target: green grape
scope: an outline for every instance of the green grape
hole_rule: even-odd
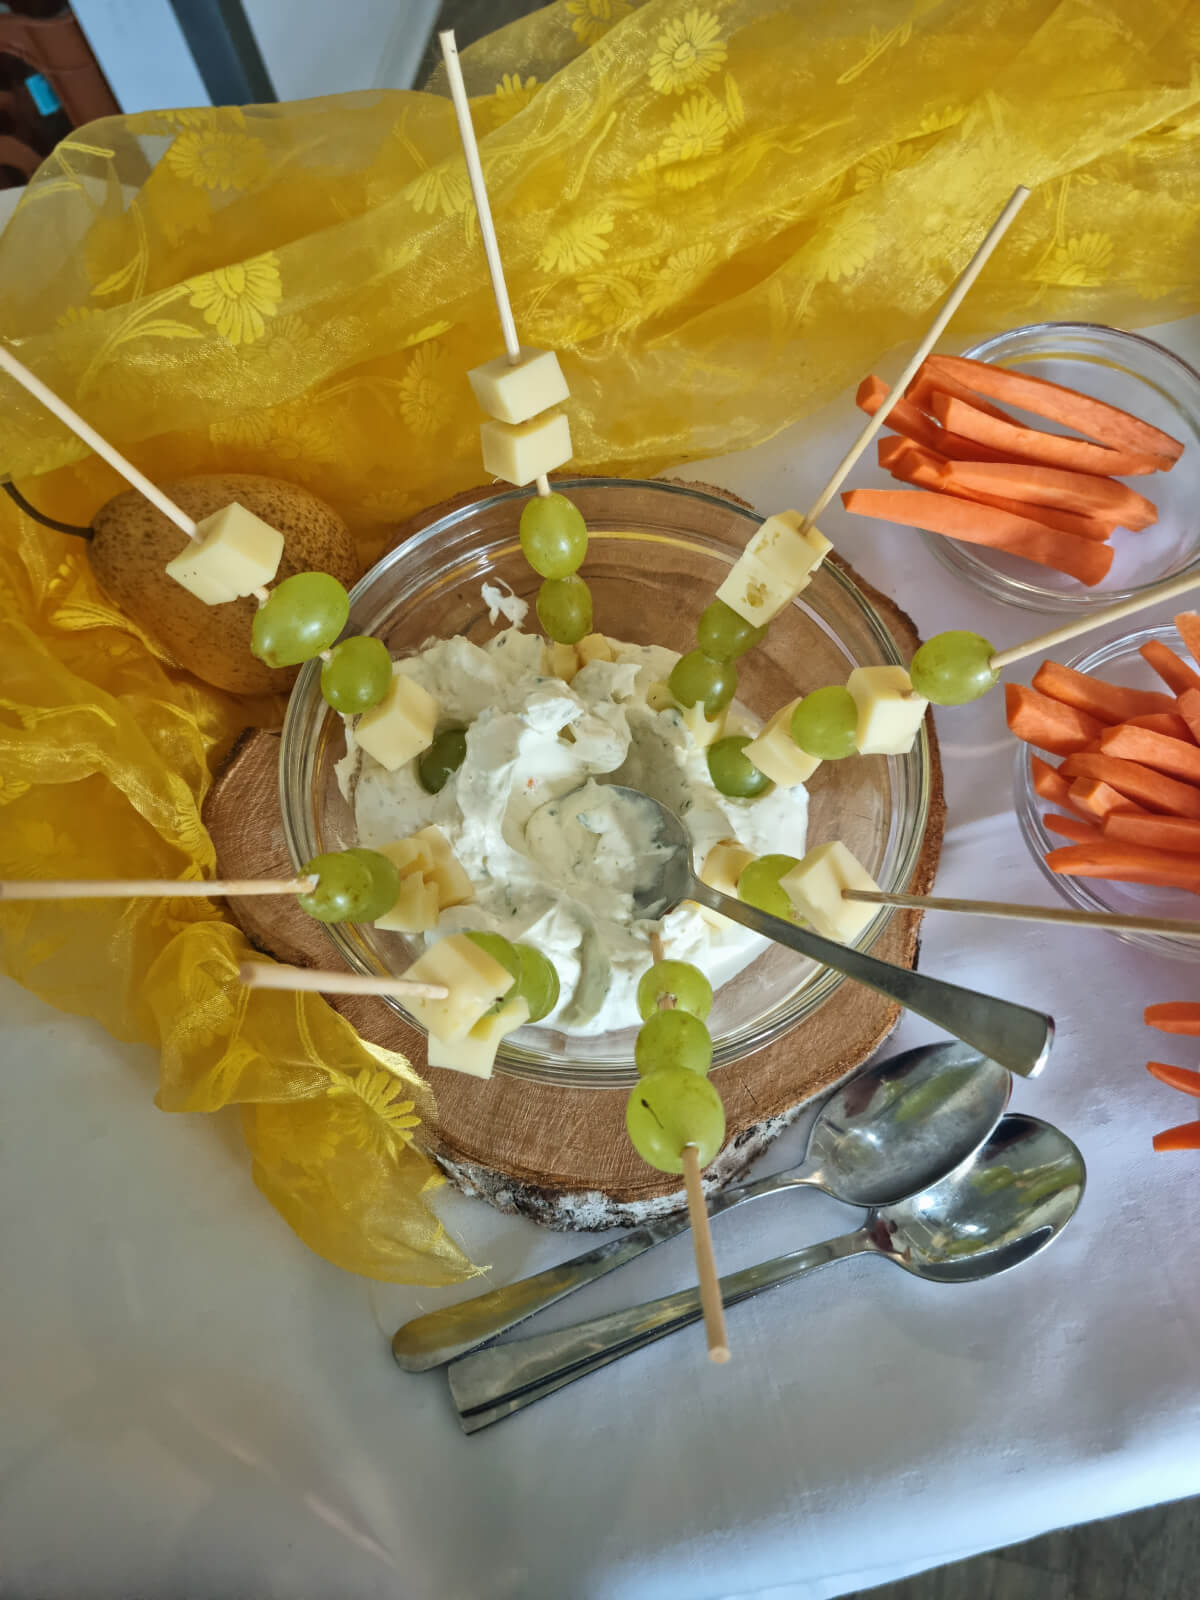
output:
[[[635,1061],[639,1074],[644,1075],[663,1069],[682,1069],[704,1075],[711,1065],[713,1050],[712,1041],[705,1023],[699,1018],[682,1009],[663,1009],[652,1014],[639,1031],[635,1044]]]
[[[391,659],[386,646],[377,638],[366,636],[353,636],[332,647],[330,660],[323,664],[320,679],[322,693],[327,703],[339,712],[348,715],[358,714],[379,703],[384,697],[392,681]]]
[[[452,776],[461,766],[466,754],[466,729],[455,726],[443,730],[417,758],[417,774],[422,787],[431,794],[439,793]]]
[[[318,655],[332,644],[345,625],[349,614],[349,598],[343,586],[329,574],[321,572],[302,572],[287,578],[273,588],[253,619],[251,645],[252,653],[272,668],[296,665]]]
[[[711,659],[724,662],[735,660],[757,646],[767,635],[768,625],[757,626],[747,621],[723,601],[716,599],[702,612],[697,625],[697,638],[701,651]]]
[[[798,747],[810,755],[825,760],[837,760],[853,754],[857,747],[857,709],[850,691],[841,685],[818,689],[807,695],[793,711],[791,722],[791,737]]]
[[[547,636],[556,643],[576,644],[592,630],[592,598],[587,584],[575,575],[561,578],[545,580],[540,587],[536,605],[538,619]]]
[[[502,966],[519,982],[522,974],[522,965],[517,946],[502,936],[491,932],[479,931],[467,931],[466,936]],[[506,1000],[512,996],[513,989],[509,988],[501,998]]]
[[[702,702],[705,717],[711,720],[732,700],[736,691],[738,678],[736,669],[731,663],[715,660],[698,649],[684,654],[675,664],[668,678],[668,687],[679,705],[690,708]]]
[[[530,1022],[537,1022],[554,1010],[558,1003],[560,992],[559,978],[552,962],[540,951],[528,944],[520,943],[514,947],[518,955],[521,969],[516,992],[529,1004]]]
[[[769,854],[752,860],[742,871],[737,884],[738,897],[747,904],[787,921],[796,922],[795,909],[778,880],[798,864],[797,858],[782,854]]]
[[[657,1013],[659,998],[664,995],[673,995],[678,1009],[702,1019],[709,1015],[713,1002],[713,991],[708,979],[699,968],[688,962],[668,959],[657,962],[648,968],[639,981],[636,998],[641,1017],[645,1020]]]
[[[978,634],[963,630],[952,630],[935,635],[918,649],[909,668],[914,691],[936,705],[955,706],[966,704],[980,697],[996,684],[999,674],[990,664],[994,646]]]
[[[682,1152],[685,1145],[696,1144],[701,1168],[708,1165],[721,1147],[725,1134],[725,1115],[720,1096],[708,1078],[696,1072],[675,1068],[649,1072],[632,1091],[626,1104],[626,1124],[628,1135],[639,1155],[654,1169],[678,1175],[683,1171]]]
[[[385,855],[363,848],[352,848],[345,851],[321,854],[308,861],[302,869],[303,875],[316,875],[318,880],[314,889],[297,897],[300,907],[316,920],[327,923],[352,922],[371,923],[392,909],[400,892],[400,872]]]
[[[707,760],[710,776],[714,785],[721,794],[732,797],[751,798],[766,793],[774,787],[772,781],[754,765],[744,753],[744,749],[751,741],[748,735],[733,735],[717,740],[707,750]]]
[[[520,541],[524,555],[533,571],[545,579],[561,579],[575,573],[586,556],[588,537],[585,520],[573,502],[560,493],[553,492],[546,496],[536,496],[527,502],[520,516]]]

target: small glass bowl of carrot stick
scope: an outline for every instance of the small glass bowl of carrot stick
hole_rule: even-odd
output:
[[[1200,920],[1200,615],[1183,613],[1175,626],[1155,626],[1109,641],[1065,663],[1043,661],[1029,684],[1006,684],[1008,723],[1018,740],[1014,801],[1022,834],[1037,864],[1062,898],[1081,910]],[[1143,932],[1122,932],[1115,936],[1158,953],[1194,962],[1200,960],[1200,940]]]
[[[925,491],[923,501],[942,517],[913,522],[943,565],[998,600],[1036,611],[1079,613],[1129,597],[1200,564],[1200,374],[1174,353],[1137,334],[1085,323],[1046,323],[1011,330],[975,346],[961,358],[932,356],[906,393],[914,413],[908,435],[898,428],[879,444],[879,463],[897,479],[896,489]],[[913,515],[920,509],[912,499],[903,503]]]

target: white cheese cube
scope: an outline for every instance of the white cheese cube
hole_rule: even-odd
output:
[[[569,425],[564,412],[548,412],[518,425],[491,420],[480,425],[480,439],[484,468],[488,473],[519,486],[527,485],[540,475],[547,474],[567,462],[572,452]]]
[[[274,580],[284,548],[284,535],[235,501],[197,523],[198,541],[193,541],[166,565],[166,572],[200,600],[210,605],[223,604],[249,595]]]
[[[581,664],[576,646],[554,641],[550,641],[544,646],[542,660],[543,671],[548,675],[561,679],[565,683],[570,684],[580,669]]]
[[[482,1078],[491,1078],[498,1046],[503,1037],[529,1020],[529,1007],[524,998],[517,996],[495,1012],[480,1019],[462,1039],[447,1041],[431,1033],[427,1042],[427,1058],[429,1066],[459,1071]]]
[[[807,781],[821,764],[820,759],[812,756],[798,747],[790,735],[792,714],[799,701],[798,697],[777,711],[762,730],[744,749],[743,754],[770,779],[781,787],[793,786]]]
[[[706,748],[723,735],[726,723],[726,710],[722,709],[715,718],[710,719],[706,716],[702,702],[690,708],[679,707],[680,714],[686,727],[699,748]]]
[[[517,363],[511,363],[506,354],[468,371],[467,375],[480,407],[491,418],[510,424],[524,423],[546,409],[562,404],[569,396],[569,390],[554,351],[522,346]]]
[[[649,686],[646,693],[646,702],[649,709],[655,712],[660,712],[670,709],[677,709],[676,702],[667,682],[663,680],[655,680]]]
[[[585,636],[575,647],[581,667],[596,661],[614,662],[614,653],[609,639],[601,633],[592,633]]]
[[[846,889],[877,891],[879,887],[841,840],[809,850],[798,865],[780,878],[780,883],[799,914],[822,936],[848,944],[860,935],[879,910],[877,905],[844,899],[842,891]]]
[[[437,884],[428,881],[418,872],[414,871],[402,879],[398,896],[391,909],[375,921],[374,926],[385,931],[416,933],[433,931],[437,925],[440,907]]]
[[[439,909],[445,909],[470,902],[475,898],[471,879],[462,866],[445,836],[437,826],[431,825],[414,836],[414,842],[423,845],[431,857],[431,864],[425,872],[426,880],[437,888]]]
[[[846,686],[855,702],[858,715],[856,742],[859,753],[900,755],[910,751],[922,724],[928,701],[914,692],[908,672],[900,666],[878,666],[855,669],[850,675]]]
[[[423,687],[406,674],[396,673],[383,700],[360,716],[354,730],[357,744],[389,771],[393,771],[428,747],[433,740],[438,714],[438,703]]]
[[[756,558],[744,552],[735,563],[728,576],[716,591],[716,595],[745,620],[756,626],[767,624],[792,600],[792,593],[786,581]]]
[[[416,981],[445,985],[450,991],[446,999],[406,999],[405,1007],[429,1033],[449,1043],[463,1039],[494,1003],[512,988],[514,981],[511,973],[464,934],[454,934],[435,943],[404,973],[405,977]]]
[[[752,852],[733,839],[719,841],[710,849],[705,858],[699,874],[702,881],[720,892],[736,898],[738,880],[745,867],[755,858]]]
[[[770,571],[786,585],[793,597],[809,584],[812,575],[832,547],[831,543],[814,525],[801,533],[804,516],[797,511],[785,511],[768,517],[746,547],[746,554]]]
[[[418,834],[394,842],[379,846],[379,852],[391,860],[404,878],[414,873],[426,879],[433,869],[434,856],[428,840]]]

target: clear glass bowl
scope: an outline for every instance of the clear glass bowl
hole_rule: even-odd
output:
[[[1016,369],[1078,389],[1135,414],[1183,442],[1186,451],[1170,472],[1124,480],[1152,500],[1159,512],[1159,522],[1141,533],[1118,528],[1111,541],[1116,555],[1107,577],[1090,589],[1071,577],[1000,552],[926,532],[921,535],[941,564],[998,600],[1035,611],[1082,613],[1133,596],[1200,563],[1200,520],[1194,512],[1200,491],[1200,374],[1173,353],[1139,335],[1098,325],[1079,323],[1046,323],[1019,328],[994,337],[963,353],[970,358]],[[1045,420],[1017,413],[1046,431],[1070,432]]]
[[[587,518],[591,537],[584,573],[592,589],[596,627],[622,639],[685,651],[693,646],[695,622],[761,519],[716,494],[672,483],[592,478],[560,481]],[[353,589],[348,630],[381,636],[395,657],[413,653],[431,637],[461,633],[481,644],[496,633],[480,595],[483,582],[501,580],[532,604],[539,581],[521,555],[516,525],[528,492],[507,489],[456,508],[385,556]],[[766,643],[739,662],[739,700],[761,718],[815,686],[842,682],[855,665],[893,664],[902,660],[882,620],[852,581],[828,561],[802,596],[773,623]],[[904,890],[921,852],[930,796],[930,756],[925,732],[907,757],[870,757],[823,764],[810,784],[810,843],[841,837],[885,889]],[[353,813],[339,791],[333,767],[344,753],[343,724],[320,697],[318,664],[308,663],[292,691],[282,737],[280,777],[284,831],[294,863],[357,843]],[[843,979],[781,947],[773,947],[718,992],[710,1019],[716,1064],[731,1062],[771,1042],[822,1005]],[[633,1049],[637,1018],[627,1028],[592,1037],[574,1037],[542,1026],[525,1027],[503,1041],[496,1071],[574,1086],[610,1087],[635,1081]],[[359,973],[403,972],[422,947],[368,926],[338,925],[326,929],[338,954]],[[884,909],[863,933],[858,948],[870,949],[892,913]]]
[[[1015,779],[1015,805],[1022,834],[1041,871],[1062,898],[1079,909],[1133,915],[1197,919],[1197,896],[1184,890],[1072,877],[1054,873],[1045,864],[1046,851],[1068,845],[1070,840],[1049,832],[1042,823],[1042,814],[1059,809],[1033,791],[1031,748],[1021,743],[1017,752]],[[1149,628],[1109,641],[1065,664],[1128,687],[1165,691],[1165,686],[1141,656],[1138,648],[1152,640],[1160,640],[1187,659],[1188,654],[1175,628],[1168,625]],[[1115,932],[1113,936],[1135,945],[1183,960],[1200,961],[1200,941],[1142,932]]]

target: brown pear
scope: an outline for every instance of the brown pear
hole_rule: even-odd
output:
[[[287,693],[300,669],[271,669],[251,655],[250,638],[256,603],[251,597],[213,606],[203,603],[168,575],[164,567],[187,543],[186,537],[171,521],[133,489],[105,503],[93,519],[88,559],[104,592],[186,669],[205,682],[236,694]],[[335,511],[308,490],[281,480],[244,473],[188,477],[161,485],[165,493],[197,522],[235,500],[284,534],[284,547],[276,582],[302,571],[323,570],[350,587],[361,569],[349,530]]]

